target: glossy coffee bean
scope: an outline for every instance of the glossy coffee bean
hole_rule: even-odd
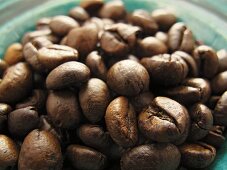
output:
[[[219,65],[218,68],[218,72],[222,72],[227,70],[227,50],[223,49],[218,51],[217,52],[218,61]]]
[[[75,19],[76,21],[83,22],[89,19],[89,15],[85,10],[84,8],[77,6],[79,7],[76,7],[70,10],[69,12],[69,16]]]
[[[154,10],[151,14],[152,18],[155,20],[158,25],[160,30],[164,31],[168,31],[168,30],[176,21],[176,16],[171,12],[165,9],[158,9]]]
[[[80,105],[82,109],[84,115],[90,122],[95,123],[99,122],[104,117],[106,109],[110,101],[110,92],[108,87],[105,82],[99,79],[95,78],[91,78],[87,83],[82,86],[79,93],[79,97]]]
[[[184,51],[190,53],[194,48],[195,43],[194,40],[193,35],[191,31],[184,23],[180,22],[179,23],[175,23],[169,30],[168,35],[168,45],[171,51],[178,51],[176,50]]]
[[[73,166],[74,168],[84,170],[103,170],[107,165],[107,159],[105,155],[91,148],[83,146],[77,145],[69,145],[66,152],[67,157]]]
[[[7,121],[8,115],[12,110],[11,106],[7,104],[3,103],[0,103],[0,133],[2,134],[6,129],[7,125]]]
[[[149,139],[159,142],[172,142],[178,140],[189,127],[188,125],[190,120],[189,121],[189,116],[187,110],[181,105],[175,101],[171,99],[164,97],[156,97],[150,105],[139,114],[138,120],[138,124],[140,131],[143,135]]]
[[[211,129],[213,125],[213,117],[210,109],[206,106],[202,104],[198,103],[189,108],[189,113],[191,120],[191,124],[190,131],[188,136],[188,140],[192,141],[196,141],[201,139],[206,136]]]
[[[150,169],[155,170],[159,170],[163,169],[168,170],[176,170],[179,165],[181,156],[179,151],[176,146],[175,146],[171,144],[150,144],[148,145],[144,145],[138,146],[130,150],[123,155],[121,159],[121,169],[124,170],[146,170]]]
[[[53,44],[52,42],[45,37],[36,37],[38,38],[34,38],[31,42],[37,49],[41,49],[41,48],[49,46]]]
[[[213,162],[216,155],[216,151],[215,148],[207,144],[203,143],[185,143],[179,147],[179,149],[181,153],[181,161],[183,166],[190,168],[205,168],[207,167]]]
[[[7,69],[8,65],[4,60],[0,59],[0,76],[2,76],[2,75],[6,69]]]
[[[146,68],[149,73],[151,78],[151,82],[154,83],[165,86],[171,86],[176,85],[182,82],[186,77],[188,73],[188,67],[184,60],[177,55],[174,55],[164,54],[162,55],[157,55],[152,57],[142,58],[141,60],[141,64]]]
[[[18,170],[26,170],[30,169],[35,170],[41,170],[39,169],[46,170],[54,169],[57,170],[61,170],[63,160],[60,145],[56,137],[49,132],[47,131],[34,130],[28,134],[24,140],[21,149],[19,156],[18,166]]]
[[[0,84],[0,102],[11,103],[17,102],[21,100],[28,95],[32,87],[32,72],[28,64],[21,62],[20,62],[15,65],[12,66],[7,69]]]
[[[51,71],[48,75],[46,79],[46,87],[49,89],[60,89],[73,86],[79,85],[83,83],[87,82],[90,76],[90,71],[88,67],[82,63],[74,61],[70,61],[72,62],[67,62],[57,67]]]
[[[49,24],[51,20],[51,18],[45,17],[40,19],[39,19],[36,24],[36,29],[38,30],[49,29]]]
[[[211,78],[217,73],[218,69],[218,58],[216,52],[210,47],[209,46],[201,45],[202,46],[198,46],[193,52],[193,56],[196,62],[199,69],[200,73],[201,76],[207,78]]]
[[[85,9],[88,13],[92,15],[92,14],[96,14],[99,10],[104,4],[103,0],[83,0],[80,2],[80,6]]]
[[[161,41],[166,45],[168,45],[168,34],[164,32],[159,31],[155,34],[155,38],[156,38]]]
[[[227,71],[223,71],[225,72],[222,72],[218,74],[212,79],[211,84],[212,89],[212,93],[216,94],[220,94],[224,93],[227,89]]]
[[[54,124],[56,126],[61,128],[72,129],[73,129],[79,124],[81,115],[78,101],[76,95],[74,92],[67,90],[63,90],[61,91],[54,91],[49,93],[46,104],[46,108],[48,115]]]
[[[38,113],[33,106],[29,106],[24,108],[14,110],[13,112],[9,113],[8,118],[8,129],[11,135],[15,136],[16,137],[22,137],[26,136],[29,132],[37,128],[38,128],[39,122],[39,118]]]
[[[123,95],[132,96],[137,95],[142,92],[147,90],[149,86],[150,77],[147,71],[142,65],[137,62],[130,60],[122,60],[113,65],[109,70],[107,76],[107,83],[112,90],[121,95]]]
[[[6,136],[1,134],[0,137],[0,169],[6,170],[4,169],[9,169],[13,168],[16,164],[18,159],[19,151],[17,147],[15,142],[13,140]]]
[[[15,64],[24,60],[22,52],[23,47],[22,46],[20,43],[15,43],[11,45],[7,48],[7,49],[4,56],[4,59],[7,64],[11,65]]]
[[[120,96],[112,101],[107,108],[105,118],[106,125],[111,137],[117,144],[126,148],[131,147],[135,145],[138,139],[138,134],[137,125],[136,114],[132,105],[130,104],[128,99],[122,96]]]

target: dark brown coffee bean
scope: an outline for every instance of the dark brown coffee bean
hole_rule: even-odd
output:
[[[168,45],[168,34],[164,32],[159,31],[159,33],[158,31],[155,35],[155,39],[156,38],[161,41],[166,45]]]
[[[107,108],[105,118],[106,125],[109,132],[112,138],[117,144],[126,148],[134,146],[137,142],[138,138],[138,134],[137,125],[136,114],[133,107],[129,102],[127,98],[126,98],[122,96],[115,99],[111,102]]]
[[[99,10],[104,4],[103,0],[83,0],[80,2],[80,6],[85,9],[88,13],[92,15],[97,13]]]
[[[55,16],[50,22],[49,24],[50,28],[53,32],[54,33],[60,36],[65,36],[70,30],[74,28],[79,27],[79,24],[72,18],[67,16],[61,15],[57,16]]]
[[[188,124],[189,120],[189,116],[187,110],[181,105],[175,101],[165,97],[156,97],[150,105],[139,114],[138,121],[138,125],[140,130],[143,135],[149,139],[160,142],[171,142],[175,141],[181,137],[185,131],[186,128],[189,128]]]
[[[4,170],[13,168],[17,163],[19,152],[19,151],[14,141],[8,137],[4,135],[0,135],[0,169],[2,169]]]
[[[227,71],[223,71],[225,72],[222,72],[218,74],[212,79],[211,84],[212,89],[212,93],[216,94],[220,94],[224,93],[227,89]]]
[[[37,128],[38,128],[39,122],[39,118],[38,113],[35,109],[35,108],[31,106],[23,108],[14,110],[13,112],[9,113],[8,118],[8,129],[11,134],[16,137],[23,137],[29,133],[31,131]]]
[[[197,64],[198,69],[199,67],[200,74],[202,77],[211,78],[217,73],[218,69],[218,58],[216,52],[211,47],[203,45],[199,46],[193,51],[193,56]]]
[[[218,68],[218,72],[222,72],[227,70],[227,50],[223,49],[221,51],[220,49],[217,53],[218,60],[219,62],[218,61],[219,65]]]
[[[75,19],[76,21],[83,22],[89,19],[89,15],[85,10],[84,8],[77,6],[79,7],[76,7],[70,10],[69,12],[69,16]]]
[[[6,70],[2,80],[0,84],[0,102],[11,103],[17,102],[21,100],[28,95],[32,87],[33,82],[32,81],[32,72],[30,68],[26,63],[20,62],[10,67]]]
[[[158,25],[160,30],[164,31],[168,31],[168,30],[176,21],[176,17],[172,12],[165,9],[157,9],[153,11],[151,15],[154,20],[155,20]]]
[[[201,139],[206,136],[211,129],[213,125],[213,117],[210,109],[206,106],[202,104],[198,103],[189,108],[189,113],[191,120],[191,124],[190,131],[188,136],[188,140],[192,141],[196,141]]]
[[[61,90],[63,91],[58,91],[50,92],[47,99],[46,106],[47,111],[48,115],[51,119],[55,126],[68,129],[73,129],[79,124],[81,115],[78,101],[76,95],[72,91],[66,90]]]
[[[205,168],[209,166],[213,161],[216,155],[216,149],[211,146],[207,144],[203,143],[186,143],[179,147],[179,149],[181,153],[181,161],[183,166],[190,168]]]
[[[37,23],[36,24],[36,29],[39,30],[49,29],[49,24],[51,20],[51,18],[45,17],[40,19],[39,19]]]
[[[141,40],[138,40],[137,45],[137,55],[140,57],[150,57],[154,55],[162,54],[167,52],[167,48],[165,44],[161,41],[158,39],[154,37],[147,37]]]
[[[169,30],[168,35],[168,44],[171,51],[178,51],[176,50],[184,51],[190,53],[194,48],[195,42],[191,30],[187,28],[187,27],[184,23],[180,22],[179,23],[175,23]]]
[[[34,38],[32,41],[32,43],[37,49],[41,49],[42,47],[46,47],[52,45],[53,43],[45,37],[36,37],[38,38]]]
[[[140,64],[134,61],[130,60],[123,60],[119,62],[118,62],[111,67],[108,72],[107,77],[107,83],[112,90],[121,95],[123,95],[132,96],[137,95],[142,92],[147,90],[149,86],[149,82],[150,80],[149,75],[146,69]]]
[[[104,82],[106,79],[107,73],[107,69],[104,62],[103,57],[100,55],[99,55],[97,51],[94,51],[90,53],[87,57],[85,63],[89,68],[91,72],[91,76],[94,77],[96,77],[103,80]]]
[[[67,157],[73,166],[74,168],[84,170],[103,170],[107,165],[107,157],[103,154],[91,148],[83,146],[77,145],[71,145],[69,146],[68,146],[66,154],[67,154]]]
[[[158,26],[154,19],[151,17],[147,11],[140,9],[134,11],[133,12],[129,17],[129,23],[131,23],[133,25],[141,27],[143,32],[147,35],[153,35],[157,32],[158,28]]]
[[[0,78],[6,69],[7,69],[8,65],[4,60],[0,59]]]
[[[211,96],[207,102],[206,104],[211,110],[215,110],[214,109],[221,96]]]
[[[24,60],[24,58],[22,52],[23,48],[21,44],[19,43],[15,43],[11,45],[7,48],[7,49],[4,56],[4,59],[7,64],[11,65],[15,64]]]
[[[0,103],[0,131],[1,135],[6,129],[7,125],[7,119],[8,115],[12,110],[11,106],[7,104],[3,103]]]
[[[152,57],[146,58],[142,58],[141,63],[147,70],[149,72],[151,79],[152,82],[157,84],[165,86],[169,86],[176,85],[182,82],[186,77],[188,73],[188,67],[184,60],[180,57],[177,55],[171,54],[173,55],[166,54],[162,54],[164,55],[157,55]]]
[[[119,1],[112,1],[105,3],[102,8],[101,8],[99,12],[99,16],[102,18],[109,18],[115,20],[120,20],[124,19],[125,15],[126,15],[126,11],[124,5],[122,1],[118,0]]]
[[[57,67],[48,74],[46,81],[46,85],[48,89],[60,89],[72,86],[81,85],[79,84],[87,82],[90,76],[90,71],[88,67],[82,63],[74,61],[70,61],[72,62],[67,62]]]
[[[179,151],[176,146],[175,146],[171,144],[151,144],[149,145],[142,145],[134,148],[130,150],[123,155],[121,159],[121,169],[124,170],[146,170],[150,169],[155,170],[159,170],[163,169],[168,170],[176,170],[179,165],[181,156]]]
[[[108,88],[105,82],[99,79],[95,78],[91,78],[88,82],[81,87],[79,94],[79,99],[82,110],[84,115],[90,122],[95,123],[99,122],[104,116],[106,109],[110,101],[110,93]]]
[[[24,140],[23,144],[22,144],[20,153],[19,157],[18,168],[20,170],[26,170],[30,169],[35,170],[41,170],[39,169],[46,170],[54,169],[57,170],[61,170],[62,166],[63,158],[62,159],[61,149],[60,145],[56,137],[50,133],[51,132],[45,131],[34,130],[28,134]]]

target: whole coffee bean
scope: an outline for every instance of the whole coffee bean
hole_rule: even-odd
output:
[[[0,102],[11,103],[17,102],[21,100],[28,95],[31,89],[33,83],[32,80],[32,72],[30,68],[26,63],[20,62],[10,67],[6,70],[2,80],[0,84]]]
[[[107,165],[107,157],[103,154],[91,148],[83,146],[77,145],[69,145],[66,152],[67,157],[73,166],[74,168],[82,170],[103,170]]]
[[[180,57],[177,55],[171,54],[173,55],[166,54],[162,54],[164,55],[157,55],[152,57],[146,58],[142,58],[141,60],[141,64],[146,68],[150,75],[152,83],[154,83],[165,86],[169,86],[176,85],[182,82],[186,77],[188,73],[188,67],[184,60]]]
[[[193,56],[196,62],[200,72],[200,74],[202,77],[211,78],[217,73],[218,69],[218,64],[219,66],[218,59],[216,52],[211,47],[203,45],[196,47],[195,50],[193,52]]]
[[[126,11],[124,5],[122,1],[118,0],[119,1],[112,1],[105,3],[102,8],[101,8],[99,12],[99,16],[102,18],[109,18],[115,20],[120,20],[124,19],[125,15],[126,15]]]
[[[24,60],[22,52],[23,48],[21,44],[19,43],[13,43],[15,44],[10,45],[7,49],[4,56],[4,59],[7,64],[11,65],[15,64]]]
[[[206,104],[211,110],[215,110],[214,109],[221,96],[211,96],[207,102]]]
[[[50,22],[49,24],[50,28],[53,32],[54,33],[60,36],[64,36],[64,35],[68,34],[69,31],[74,28],[79,27],[79,24],[72,18],[67,16],[61,15],[57,16],[55,16]]]
[[[88,67],[82,63],[74,61],[70,61],[72,62],[67,62],[57,67],[49,73],[49,74],[46,79],[46,85],[48,89],[60,89],[72,86],[79,85],[82,83],[83,83],[87,82],[90,76],[90,71]]]
[[[46,69],[51,70],[62,64],[66,62],[73,61],[79,60],[78,59],[78,51],[74,49],[67,46],[62,45],[58,45],[54,44],[47,47],[44,47],[39,50],[38,51],[38,59],[39,61]]]
[[[84,8],[77,6],[79,7],[76,7],[70,10],[69,12],[69,16],[75,19],[76,21],[83,22],[89,19],[89,15],[85,10]]]
[[[220,49],[217,53],[218,61],[219,65],[218,68],[218,72],[222,72],[227,70],[227,50],[223,49],[221,51]]]
[[[131,23],[133,25],[141,27],[143,32],[147,35],[153,35],[157,32],[158,28],[158,26],[154,19],[151,17],[147,11],[140,9],[134,11],[133,12],[129,17],[129,23]]]
[[[158,25],[160,30],[164,31],[168,31],[168,30],[176,21],[176,17],[172,12],[165,9],[157,9],[153,11],[151,15],[154,20],[155,20]]]
[[[168,45],[168,34],[164,32],[159,31],[155,34],[155,38],[156,38],[161,41],[166,45]]]
[[[167,52],[167,48],[165,44],[161,41],[158,39],[154,37],[147,37],[141,40],[138,40],[137,45],[137,55],[140,57],[150,57],[154,55],[162,54]]]
[[[180,22],[179,23],[175,23],[169,30],[168,35],[168,44],[171,51],[178,51],[176,50],[184,51],[190,53],[194,48],[195,43],[192,32],[191,31],[184,23]]]
[[[81,87],[79,94],[79,99],[82,110],[84,115],[90,122],[95,123],[99,122],[104,116],[106,109],[110,101],[110,93],[108,87],[105,82],[99,79],[95,78],[91,78],[88,82]]]
[[[211,129],[213,125],[213,117],[210,109],[206,106],[202,104],[198,103],[189,108],[189,113],[191,120],[191,124],[190,131],[188,136],[188,140],[192,141],[196,141],[201,139],[206,136]]]
[[[181,137],[185,131],[186,128],[189,128],[189,116],[187,110],[181,105],[175,101],[171,99],[164,97],[156,97],[150,105],[139,114],[138,121],[138,125],[140,130],[143,135],[149,139],[160,142],[171,142],[175,141]]]
[[[133,107],[129,102],[127,98],[120,96],[112,101],[107,108],[105,118],[106,125],[111,137],[117,144],[126,148],[134,146],[137,142],[138,138],[138,134],[137,125],[136,114]]]
[[[99,55],[97,51],[94,51],[90,53],[87,57],[85,63],[89,68],[91,72],[91,76],[94,77],[96,77],[103,80],[104,82],[106,79],[107,73],[107,69],[104,62],[103,57],[100,55]]]
[[[51,119],[55,126],[68,129],[73,129],[79,124],[81,115],[78,101],[76,95],[71,91],[67,90],[64,90],[60,91],[54,91],[49,93],[46,104],[46,107],[48,115]]]
[[[0,78],[6,69],[7,69],[8,65],[4,60],[0,59]]]
[[[97,42],[98,42],[98,31],[96,27],[94,26],[82,26],[84,27],[75,28],[70,31],[67,37],[67,45],[74,48],[78,50],[78,51],[81,56],[85,56],[87,55],[94,50],[95,50]]]
[[[14,110],[13,112],[9,113],[8,118],[8,129],[11,135],[15,136],[16,137],[22,137],[26,136],[29,132],[37,128],[38,128],[39,122],[39,118],[38,113],[35,109],[35,108],[31,106],[23,108]]]
[[[176,170],[179,165],[181,156],[179,151],[175,145],[169,144],[152,144],[148,145],[144,145],[138,146],[130,150],[123,155],[121,159],[121,169],[124,170],[146,170],[150,169],[155,170],[159,170],[163,169],[168,170]]]
[[[12,109],[10,105],[4,103],[0,103],[0,133],[2,134],[6,129],[7,123],[7,119],[8,115],[12,110]]]
[[[224,93],[227,89],[227,71],[223,71],[225,72],[222,72],[218,74],[212,79],[211,84],[212,89],[212,93],[216,94],[220,94]]]
[[[49,26],[49,24],[51,20],[51,18],[45,17],[40,19],[39,19],[36,24],[36,29],[39,30],[50,29]]]
[[[83,0],[80,2],[80,6],[85,9],[88,13],[92,15],[97,13],[99,10],[104,4],[103,0]]]
[[[107,76],[107,83],[112,90],[121,95],[133,96],[138,95],[138,94],[147,90],[149,86],[149,82],[150,80],[149,75],[146,69],[140,64],[134,61],[130,60],[122,60],[113,65],[109,70]]]
[[[181,161],[183,166],[190,168],[205,168],[209,166],[213,161],[216,155],[216,151],[215,148],[207,144],[203,143],[199,142],[201,143],[186,143],[180,146],[179,149],[181,153]]]
[[[61,152],[61,148],[59,143],[56,137],[49,132],[47,131],[34,130],[28,134],[24,140],[23,145],[22,143],[21,150],[19,155],[18,168],[20,170],[26,170],[30,169],[35,170],[41,170],[39,169],[46,170],[54,169],[57,170],[61,170],[63,160]]]
[[[36,37],[38,38],[34,38],[32,41],[32,43],[37,49],[41,49],[42,47],[46,47],[52,45],[53,43],[45,37]]]
[[[8,137],[4,135],[1,134],[0,137],[0,169],[6,170],[4,169],[9,169],[13,168],[16,164],[18,159],[19,152],[17,147],[14,141]]]

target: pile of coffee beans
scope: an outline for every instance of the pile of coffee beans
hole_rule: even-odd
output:
[[[7,170],[114,170],[172,170],[199,169],[208,167],[214,160],[216,156],[216,150],[220,148],[225,141],[224,131],[227,124],[227,51],[223,49],[217,52],[212,48],[195,39],[192,32],[188,26],[181,22],[177,22],[176,16],[171,12],[165,9],[158,9],[151,12],[140,9],[127,13],[123,2],[119,0],[111,1],[105,3],[101,0],[82,0],[80,5],[69,11],[68,16],[61,15],[50,18],[42,18],[37,22],[36,31],[29,32],[24,35],[20,43],[15,43],[9,46],[0,63],[0,170]]]

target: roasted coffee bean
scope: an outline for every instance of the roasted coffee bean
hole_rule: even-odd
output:
[[[105,114],[106,109],[110,101],[110,93],[108,87],[105,82],[99,79],[95,78],[91,78],[87,83],[82,86],[79,93],[79,97],[80,105],[82,109],[84,115],[90,122],[95,123],[99,122],[104,116]]]
[[[60,144],[59,143],[56,137],[49,132],[47,131],[34,130],[28,134],[24,140],[23,145],[22,143],[21,150],[19,155],[18,168],[20,170],[26,170],[30,169],[35,170],[41,170],[39,169],[46,170],[54,169],[57,170],[61,170],[63,161]]]
[[[129,102],[127,98],[120,96],[112,101],[107,108],[105,118],[106,125],[111,137],[117,144],[126,148],[134,146],[137,142],[138,138],[138,134],[136,118],[136,114],[133,107]]]
[[[83,146],[77,145],[69,145],[66,152],[67,157],[73,166],[74,168],[84,170],[103,170],[107,165],[107,159],[105,155],[91,148]]]
[[[164,97],[156,97],[150,105],[139,114],[138,121],[138,125],[140,130],[143,135],[149,139],[159,142],[173,142],[177,140],[182,136],[185,131],[185,129],[189,128],[189,116],[187,111],[186,108],[175,101],[171,99]]]
[[[36,37],[38,38],[34,38],[32,41],[32,43],[37,49],[41,49],[42,47],[46,47],[52,45],[53,43],[45,37]]]
[[[8,118],[8,129],[11,134],[12,135],[16,137],[22,137],[26,136],[29,132],[37,128],[38,128],[39,122],[39,118],[38,113],[33,106],[29,106],[24,108],[14,110],[13,112],[9,113]]]
[[[10,169],[14,167],[17,163],[19,152],[18,148],[17,148],[16,144],[13,140],[8,137],[4,135],[0,135],[0,169],[6,170],[4,169]]]
[[[75,19],[76,21],[83,22],[89,19],[89,15],[85,10],[84,8],[80,7],[76,7],[72,9],[69,11],[69,16]]]
[[[207,102],[208,103],[206,103],[208,107],[212,110],[214,110],[215,107],[221,96],[211,96]]]
[[[39,30],[50,29],[49,26],[49,24],[51,20],[51,18],[45,17],[40,19],[39,19],[36,24],[36,29]]]
[[[222,72],[227,70],[227,50],[223,49],[221,51],[220,49],[217,53],[218,61],[219,65],[218,68],[218,72]]]
[[[168,170],[176,170],[179,165],[181,156],[179,151],[176,146],[175,146],[171,144],[151,144],[149,145],[144,145],[138,146],[130,150],[123,155],[121,159],[121,169],[124,170],[146,170],[150,169],[155,170],[159,170],[163,169]]]
[[[119,62],[118,62],[111,67],[108,72],[107,77],[107,83],[112,90],[121,95],[133,96],[137,95],[142,92],[148,90],[150,78],[148,73],[146,69],[140,64],[134,61],[130,60],[123,60]]]
[[[7,69],[8,65],[4,60],[0,59],[0,78],[6,69]]]
[[[0,134],[2,134],[6,129],[7,123],[7,119],[8,115],[12,110],[11,106],[7,104],[3,103],[0,103]]]
[[[207,78],[211,78],[217,73],[218,69],[218,64],[219,66],[218,59],[216,52],[211,47],[203,45],[196,47],[195,50],[193,52],[193,56],[197,64],[198,69],[199,67],[200,75],[203,77]]]
[[[83,83],[87,82],[90,76],[90,71],[88,67],[82,63],[74,61],[70,61],[72,62],[67,62],[57,67],[49,73],[49,74],[46,79],[46,85],[48,89],[60,89],[73,86],[79,85],[82,83]]]
[[[202,104],[198,103],[189,108],[189,113],[191,120],[191,124],[190,131],[188,136],[188,140],[192,141],[196,141],[201,139],[206,136],[211,129],[213,125],[213,117],[210,109],[206,106]]]
[[[96,77],[103,80],[104,82],[106,79],[107,73],[107,69],[102,56],[98,54],[97,50],[92,52],[87,56],[85,63],[89,68],[91,72],[91,76],[94,77]]]
[[[158,31],[155,35],[155,39],[156,38],[161,41],[166,45],[168,45],[168,34],[164,32],[159,31],[159,33]]]
[[[137,55],[140,57],[150,57],[155,55],[162,54],[167,52],[167,48],[165,44],[161,41],[158,39],[154,37],[147,37],[141,40],[138,40],[137,45]]]
[[[32,72],[30,68],[26,63],[20,62],[12,66],[7,69],[0,84],[0,102],[11,103],[17,102],[21,100],[29,94],[32,87],[33,82],[32,81]]]
[[[184,60],[180,57],[177,55],[171,54],[173,55],[166,54],[162,54],[164,55],[157,55],[152,57],[146,58],[142,58],[141,60],[141,64],[146,68],[150,75],[151,81],[153,83],[165,86],[169,86],[176,85],[182,82],[186,77],[188,73],[188,67]]]
[[[48,115],[51,119],[55,126],[68,129],[73,129],[79,124],[81,115],[78,101],[76,95],[74,92],[67,90],[64,90],[60,91],[54,91],[49,93],[46,104],[46,108]]]
[[[111,1],[104,4],[102,8],[101,8],[99,12],[99,16],[102,18],[109,18],[115,20],[120,20],[124,19],[124,18],[126,15],[126,11],[124,5],[122,1],[118,0],[119,1]]]
[[[190,53],[194,49],[195,43],[192,32],[191,31],[184,23],[180,22],[179,23],[175,23],[169,30],[168,35],[168,45],[171,51],[178,51],[176,50],[184,51]]]
[[[207,144],[203,143],[185,143],[179,147],[179,149],[181,153],[181,162],[183,166],[190,168],[205,168],[209,166],[213,161],[216,155],[216,149],[213,147]]]
[[[158,28],[158,26],[154,19],[153,19],[147,11],[140,9],[138,10],[133,11],[133,12],[129,17],[129,23],[131,23],[133,25],[141,27],[143,32],[147,35],[153,35],[157,32]]]
[[[222,72],[218,74],[212,79],[211,84],[212,89],[212,93],[216,94],[220,94],[224,93],[227,89],[227,71],[223,71],[225,72]]]
[[[92,15],[97,13],[99,10],[104,4],[103,0],[83,0],[80,2],[80,6],[85,9],[88,13]]]
[[[24,60],[23,54],[22,52],[23,48],[21,44],[19,43],[15,43],[11,45],[7,48],[7,49],[4,56],[4,59],[7,64],[11,65],[15,64]]]

